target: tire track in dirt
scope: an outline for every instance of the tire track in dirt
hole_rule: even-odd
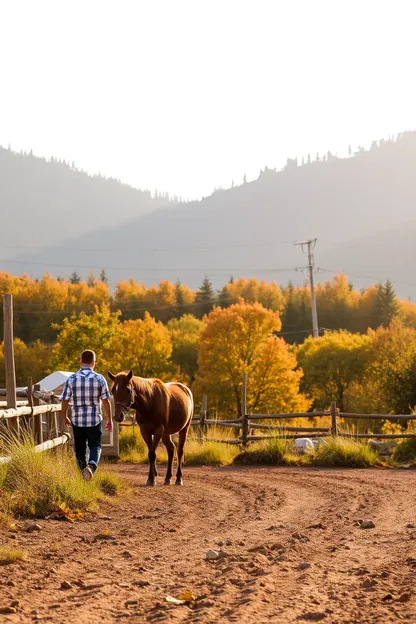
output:
[[[30,554],[29,562],[6,568],[13,576],[15,587],[7,585],[0,574],[2,605],[20,599],[18,613],[5,616],[5,622],[69,621],[92,624],[100,622],[212,622],[279,623],[315,621],[363,624],[377,622],[416,621],[415,570],[406,560],[416,556],[416,529],[406,528],[408,523],[416,522],[416,503],[412,493],[416,484],[416,474],[411,472],[372,470],[321,470],[289,468],[186,468],[184,488],[166,487],[144,488],[145,467],[120,465],[111,468],[131,481],[134,493],[128,499],[104,503],[97,517],[73,524],[42,520],[43,531],[35,536],[20,533],[16,541],[0,531],[0,542],[17,543]],[[165,601],[166,595],[178,596],[184,590],[194,591],[198,598],[188,606],[173,606]],[[224,549],[226,556],[214,562],[207,562],[204,555],[209,548]],[[357,525],[358,519],[367,517],[375,521],[376,529],[362,531]],[[96,534],[109,528],[115,540],[94,541]],[[71,581],[73,589],[59,589],[63,580]],[[88,587],[82,590],[74,584],[80,579]]]

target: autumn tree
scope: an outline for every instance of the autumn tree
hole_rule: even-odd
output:
[[[295,370],[297,360],[284,341],[274,336],[274,332],[280,330],[281,324],[278,313],[265,309],[260,303],[248,304],[241,302],[224,309],[217,308],[211,312],[207,319],[207,325],[202,334],[200,347],[198,353],[198,371],[194,389],[198,393],[206,393],[216,401],[219,408],[226,413],[237,415],[241,411],[241,387],[243,373],[247,373],[249,378],[247,402],[249,410],[281,411],[304,410],[309,403],[299,392],[299,384],[302,373]]]
[[[380,408],[386,413],[407,414],[416,406],[416,332],[413,328],[407,327],[398,319],[394,319],[387,328],[380,326],[376,331],[369,330],[372,349],[372,363],[367,373],[369,379],[377,386],[380,399]]]
[[[310,337],[297,349],[297,358],[304,375],[301,386],[302,390],[313,396],[315,401],[315,406],[326,410],[334,399],[340,410],[346,412],[348,407],[347,396],[349,388],[354,382],[361,381],[367,364],[371,355],[370,349],[371,339],[367,336],[349,333],[345,331],[331,332],[319,338]]]
[[[115,355],[111,348],[113,341],[119,330],[119,312],[111,313],[107,305],[100,308],[96,307],[94,314],[82,312],[78,315],[75,314],[63,320],[61,324],[57,326],[58,334],[52,361],[53,370],[62,370],[71,371],[78,370],[80,354],[86,349],[91,349],[96,352],[98,365],[101,370],[105,370],[113,364]]]
[[[205,327],[205,323],[190,314],[187,314],[178,319],[173,319],[168,322],[167,327],[172,343],[172,361],[179,366],[181,373],[184,374],[191,383],[194,381],[197,368],[197,355],[202,331]]]
[[[146,312],[143,319],[131,320],[119,324],[118,330],[112,337],[109,343],[109,350],[111,354],[111,367],[114,372],[133,369],[136,375],[143,377],[158,377],[165,381],[169,381],[176,376],[177,368],[170,360],[172,352],[172,345],[168,329],[161,322],[157,321]]]

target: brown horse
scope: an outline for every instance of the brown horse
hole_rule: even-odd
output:
[[[113,381],[112,392],[115,402],[115,413],[114,417],[117,422],[122,422],[128,409],[134,409],[136,413],[136,420],[140,428],[144,440],[148,448],[148,456],[150,465],[148,479],[145,485],[152,486],[156,485],[156,449],[161,439],[166,447],[168,454],[168,467],[164,484],[169,486],[171,482],[175,446],[171,438],[172,434],[179,433],[179,439],[177,449],[178,465],[175,485],[183,485],[182,475],[183,453],[188,431],[193,414],[194,405],[193,396],[189,388],[178,382],[164,383],[158,379],[147,379],[135,376],[132,370],[128,372],[121,372],[115,375],[108,371],[109,378]]]

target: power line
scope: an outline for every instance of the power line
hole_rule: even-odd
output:
[[[191,268],[187,267],[179,268],[162,268],[126,267],[96,266],[89,265],[65,264],[33,261],[35,262],[10,259],[2,259],[0,262],[8,262],[16,264],[31,265],[76,269],[90,269],[112,271],[120,270],[123,271],[138,271],[144,274],[151,272],[174,272],[176,273],[189,272],[208,273],[213,276],[218,275],[218,276],[227,275],[234,272],[247,272],[251,273],[255,272],[259,273],[270,272],[290,272],[296,270],[293,268],[243,268],[223,268],[221,273],[213,273],[219,268]]]
[[[221,245],[200,245],[188,247],[189,246],[161,247],[140,247],[140,251],[153,252],[159,252],[168,251],[172,252],[197,251],[204,251],[239,248],[249,248],[262,247],[266,245],[285,244],[292,244],[294,241],[264,241],[260,243],[244,243]],[[126,252],[131,252],[131,247],[92,248],[65,247],[59,245],[59,250],[82,252],[115,252],[119,253]],[[42,245],[9,245],[2,245],[2,249],[36,249],[43,250],[53,248],[53,247]]]

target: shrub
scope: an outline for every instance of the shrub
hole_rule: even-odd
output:
[[[416,439],[412,438],[408,438],[402,440],[398,445],[394,451],[391,458],[392,462],[397,463],[403,463],[412,462],[416,460]]]
[[[301,458],[293,452],[293,447],[291,441],[283,437],[275,436],[272,439],[257,443],[237,455],[233,462],[237,464],[260,464],[267,465],[296,464],[301,462]]]
[[[362,468],[372,466],[379,463],[378,454],[365,443],[360,442],[352,438],[332,437],[327,437],[319,446],[315,453],[311,456],[310,460],[312,464],[322,466],[336,466]]]

